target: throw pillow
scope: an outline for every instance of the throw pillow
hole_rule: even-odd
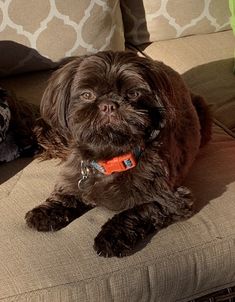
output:
[[[45,0],[41,1],[35,0],[9,0],[0,2],[0,76],[28,71],[47,69],[56,66],[58,61],[62,58],[96,52],[100,50],[124,50],[124,42],[121,13],[120,11],[119,0],[81,0],[77,1],[71,0]]]
[[[146,0],[138,0],[134,1],[130,0],[122,0],[121,2],[126,41],[135,45],[186,36],[196,34],[203,34],[226,30],[230,28],[230,24],[229,19],[230,15],[229,10],[228,0]]]

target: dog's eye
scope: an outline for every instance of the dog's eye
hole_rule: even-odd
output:
[[[137,99],[140,95],[140,92],[135,90],[131,90],[133,91],[128,91],[127,94],[128,99],[133,100]]]
[[[87,100],[95,100],[96,98],[95,94],[91,91],[85,91],[80,94],[80,95],[82,99]]]

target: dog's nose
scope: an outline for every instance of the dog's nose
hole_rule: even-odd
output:
[[[110,114],[117,110],[118,106],[117,104],[111,101],[102,101],[98,106],[100,110],[101,111],[106,114]]]

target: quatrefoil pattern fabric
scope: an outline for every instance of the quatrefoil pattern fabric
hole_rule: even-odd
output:
[[[128,42],[138,45],[144,43],[175,38],[197,34],[203,34],[226,30],[230,28],[230,19],[229,4],[228,0],[138,0],[134,1],[130,0],[121,0],[122,10],[125,29],[125,36]]]
[[[19,72],[32,70],[45,69],[49,67],[53,67],[55,62],[65,57],[94,53],[100,50],[113,49],[124,50],[124,41],[122,23],[119,0],[13,0],[0,0],[0,75],[4,75]]]

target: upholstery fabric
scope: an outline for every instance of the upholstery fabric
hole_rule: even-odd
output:
[[[119,50],[124,50],[124,41],[122,23],[122,19],[119,4],[119,0],[106,0],[102,1],[96,0],[81,0],[77,1],[69,0],[45,0],[41,1],[35,0],[13,0],[7,1],[1,0],[0,3],[0,75],[4,75],[26,71],[43,69],[47,69],[55,66],[55,62],[65,57],[86,54],[108,49]]]
[[[141,1],[123,0],[121,1],[126,40],[130,43],[137,45],[144,43],[153,42],[197,34],[203,34],[221,31],[229,28],[229,18],[230,16],[228,0],[186,0],[145,0]]]
[[[26,160],[21,159],[1,167],[0,182],[1,225],[0,230],[0,300],[6,302],[12,301],[25,302],[67,302],[88,301],[117,302],[130,301],[143,302],[154,301],[163,302],[188,301],[198,296],[235,284],[235,163],[234,158],[235,140],[231,138],[220,129],[216,127],[213,141],[202,150],[186,181],[187,185],[193,189],[197,200],[196,208],[199,212],[192,218],[187,221],[174,224],[153,237],[144,249],[129,257],[120,259],[116,258],[105,259],[98,256],[93,249],[93,239],[99,231],[101,226],[113,213],[102,208],[94,209],[72,223],[64,229],[55,233],[38,233],[26,227],[24,220],[24,215],[26,211],[45,199],[53,187],[55,176],[60,168],[55,161],[39,162],[35,160],[30,163]]]
[[[155,60],[163,61],[168,65],[175,69],[181,74],[186,72],[195,67],[212,62],[229,59],[233,58],[233,54],[235,39],[233,35],[232,30],[224,31],[223,32],[186,37],[164,41],[154,42],[154,43],[138,46],[138,48],[151,58]]]

